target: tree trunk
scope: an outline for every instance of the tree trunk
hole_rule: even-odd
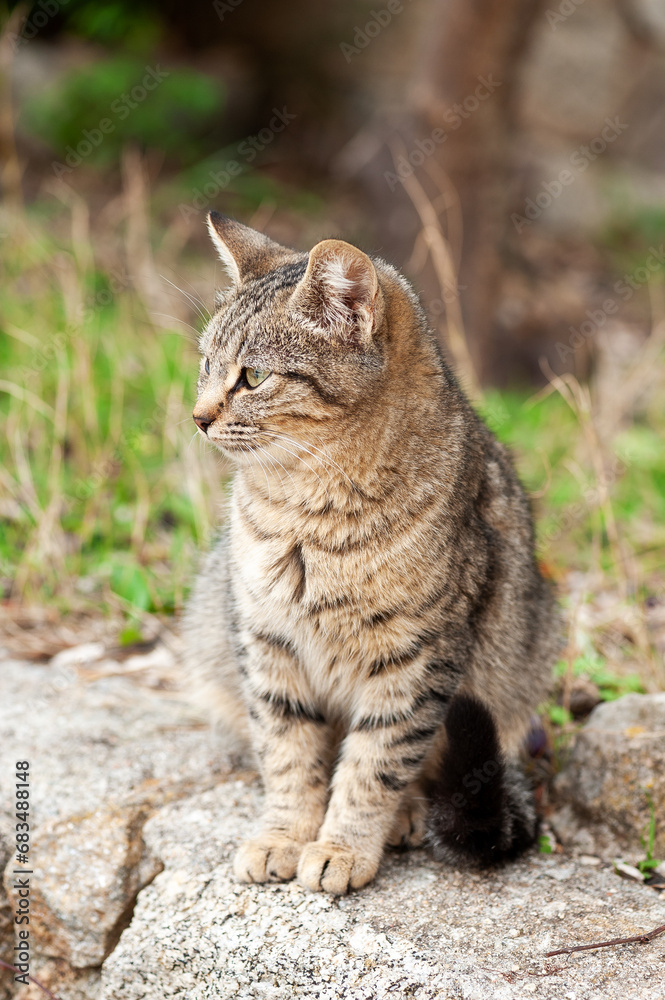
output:
[[[459,261],[458,277],[463,319],[473,362],[481,382],[493,381],[502,346],[495,342],[493,317],[499,294],[501,271],[501,252],[510,224],[514,140],[517,133],[516,110],[522,64],[531,33],[543,6],[542,0],[441,0],[432,3],[424,24],[421,52],[412,98],[413,114],[422,136],[442,127],[447,134],[434,155],[457,191],[460,201],[463,232],[461,247],[452,248]]]

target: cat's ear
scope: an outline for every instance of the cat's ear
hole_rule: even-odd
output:
[[[260,276],[267,273],[293,252],[270,240],[267,236],[215,211],[208,213],[207,223],[209,232],[225,270],[232,283],[238,285],[247,278]]]
[[[311,250],[305,275],[294,292],[293,305],[309,324],[321,332],[356,346],[368,343],[381,320],[383,311],[383,299],[374,265],[368,256],[357,248],[343,241],[328,239],[319,243]]]

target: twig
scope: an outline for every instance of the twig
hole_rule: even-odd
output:
[[[421,221],[421,233],[430,253],[431,258],[443,296],[447,288],[455,291],[447,303],[446,316],[448,344],[469,395],[476,401],[482,400],[482,393],[466,340],[457,287],[457,279],[451,251],[448,242],[444,237],[436,210],[415,175],[411,174],[402,179],[404,189],[411,200]],[[398,156],[406,152],[400,140],[394,140],[389,145],[396,168]]]
[[[27,973],[27,979],[34,984],[46,994],[52,1000],[59,1000],[61,999],[54,994],[38,980]],[[14,966],[1,960],[0,961],[0,967],[4,968],[15,973],[21,974],[20,970]]]
[[[665,932],[665,924],[662,925],[647,933],[630,937],[619,938],[594,944],[582,945],[557,950],[546,953],[545,957],[552,957],[557,955],[596,949],[618,945],[635,943],[646,944],[650,942],[656,937]]]
[[[606,531],[614,561],[625,594],[628,590],[628,576],[625,557],[611,502],[603,457],[605,449],[594,416],[593,407],[589,388],[581,385],[573,375],[568,373],[559,376],[552,370],[546,358],[540,358],[540,366],[544,375],[560,394],[574,414],[579,424],[588,448],[589,456],[596,480],[599,495],[598,507],[603,511]]]

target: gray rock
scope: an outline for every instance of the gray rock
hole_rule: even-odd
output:
[[[141,831],[146,818],[165,803],[215,784],[232,766],[222,744],[183,699],[168,692],[156,694],[136,682],[136,662],[127,661],[132,673],[122,676],[123,664],[114,664],[118,676],[95,676],[70,670],[9,661],[2,663],[0,709],[0,802],[13,800],[15,763],[19,758],[31,761],[31,943],[36,952],[32,972],[42,967],[64,993],[74,996],[77,982],[92,997],[90,982],[71,968],[99,967],[131,915],[136,895],[163,866],[146,852]],[[9,921],[14,850],[8,850],[15,821],[8,813],[2,829],[7,842],[2,861],[7,863],[4,882],[10,898],[0,895],[0,929],[1,955],[11,954],[13,925]]]
[[[0,956],[9,961],[14,942],[14,933],[13,912],[4,886],[0,881]],[[15,820],[7,810],[1,808],[0,813],[0,871],[4,870],[12,852],[12,845],[10,839],[10,832],[13,828]],[[12,995],[9,991],[9,985],[5,986],[0,977],[0,1000],[7,1000]]]
[[[257,827],[262,792],[255,775],[230,756],[221,740],[206,730],[178,692],[145,688],[135,667],[123,677],[121,664],[91,672],[74,664],[57,686],[49,667],[5,662],[0,670],[0,801],[11,801],[15,759],[30,758],[34,825],[32,852],[34,974],[61,1000],[138,1000],[319,997],[323,1000],[406,997],[469,1000],[546,1000],[573,995],[581,1000],[662,1000],[665,937],[653,943],[547,960],[543,953],[556,947],[645,932],[665,921],[663,901],[648,887],[619,879],[609,864],[590,866],[571,858],[535,854],[498,872],[479,874],[456,871],[434,862],[424,851],[387,856],[374,885],[343,899],[308,893],[296,884],[249,886],[233,882],[230,859],[239,841]],[[33,986],[12,993],[8,976],[6,996],[34,1000],[42,994]],[[20,709],[29,700],[31,713]]]
[[[31,975],[38,980],[40,984],[60,1000],[99,1000],[101,987],[101,977],[99,968],[73,969],[64,959],[41,959],[31,966]],[[8,995],[14,1000],[45,1000],[45,993],[34,983],[27,987],[20,987],[17,993],[15,984]]]
[[[637,946],[548,960],[543,957],[549,949],[642,932],[665,921],[665,909],[654,892],[620,880],[609,866],[600,871],[567,859],[535,854],[498,872],[478,874],[457,871],[436,863],[423,851],[386,857],[375,884],[343,899],[309,893],[295,883],[261,886],[239,885],[232,880],[230,859],[238,839],[254,829],[261,796],[258,785],[232,780],[218,788],[161,810],[146,825],[144,834],[151,851],[162,859],[166,869],[140,894],[133,920],[103,967],[101,1000],[164,1000],[185,996],[190,1000],[325,998],[351,1000],[376,997],[463,998],[482,1000],[519,1000],[573,996],[587,1000],[662,1000],[664,978],[665,938],[638,952]]]
[[[65,957],[72,966],[79,968],[99,966],[115,944],[126,917],[131,913],[137,893],[162,869],[161,862],[146,853],[142,837],[142,828],[148,813],[145,808],[135,807],[100,809],[91,814],[73,816],[43,824],[34,840],[33,851],[36,860],[33,864],[32,928],[45,955]]]
[[[627,853],[632,856],[645,856],[641,838],[645,835],[650,816],[649,797],[656,809],[656,833],[655,856],[665,858],[665,693],[650,695],[634,694],[597,706],[578,735],[569,760],[556,782],[556,796],[560,806],[550,820],[555,832],[564,845],[607,856]]]

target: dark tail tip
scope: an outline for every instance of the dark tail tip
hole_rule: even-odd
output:
[[[496,865],[516,857],[536,840],[538,825],[532,794],[525,777],[516,763],[506,762],[501,752],[495,721],[489,709],[477,699],[468,695],[458,695],[450,703],[446,719],[447,745],[442,758],[440,776],[432,790],[429,823],[429,837],[438,858],[456,862],[463,861],[485,867]]]

